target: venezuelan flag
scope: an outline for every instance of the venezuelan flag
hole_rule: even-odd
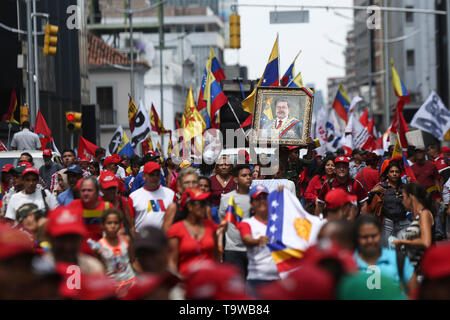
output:
[[[342,118],[347,124],[348,122],[348,112],[350,105],[350,99],[349,99],[342,83],[341,83],[334,102],[332,107],[333,107],[335,111],[341,119]]]
[[[258,83],[257,87],[261,86],[268,87],[272,86],[277,87],[279,86],[279,66],[278,43],[278,34],[277,37],[268,60],[266,67],[262,76]],[[242,102],[243,110],[251,114],[254,114],[254,110],[256,91],[256,87],[255,90]]]
[[[126,155],[129,157],[133,156],[135,153],[135,152],[127,136],[126,135],[125,131],[123,131],[122,140],[118,147],[118,154],[121,156]]]
[[[226,79],[226,77],[222,68],[218,60],[215,55],[213,48],[211,46],[210,51],[211,67],[211,71],[214,75],[215,78],[217,82],[219,82],[225,79]]]
[[[298,73],[293,80],[289,83],[288,82],[288,87],[302,88],[304,85],[303,86],[303,81],[301,73]]]
[[[243,212],[241,208],[237,206],[232,195],[229,198],[228,205],[225,216],[225,221],[233,223],[236,227],[237,228],[238,228],[238,224],[242,221],[243,217]]]
[[[394,66],[394,62],[392,58],[391,60],[392,72],[392,80],[394,89],[396,96],[400,98],[404,97],[405,98],[409,98],[409,92],[404,84],[401,80]]]
[[[206,67],[207,75],[206,82],[204,90],[204,98],[207,103],[207,110],[205,122],[206,126],[205,130],[212,127],[213,128],[218,128],[219,118],[219,111],[222,106],[228,102],[227,98],[223,92],[213,73],[212,68],[213,61],[211,59],[207,64],[207,69]]]
[[[295,62],[299,55],[300,55],[301,51],[299,51],[299,52],[296,56],[286,72],[281,79],[280,83],[282,87],[283,86],[287,86],[294,78],[295,70]]]
[[[225,79],[226,77],[222,68],[218,60],[215,55],[214,51],[211,46],[210,51],[210,55],[206,63],[206,64],[202,79],[199,95],[198,94],[197,109],[200,111],[207,107],[206,97],[204,97],[205,88],[207,83],[208,67],[214,75],[216,81],[219,82]],[[210,127],[207,122],[207,128]]]

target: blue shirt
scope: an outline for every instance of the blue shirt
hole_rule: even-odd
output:
[[[57,200],[60,205],[65,206],[69,205],[74,199],[73,194],[71,189],[70,188],[61,193],[57,196]]]
[[[396,255],[396,251],[390,249],[382,248],[382,252],[375,265],[380,268],[381,275],[388,277],[396,281],[399,286],[400,283],[400,277],[398,273],[397,260]],[[405,257],[404,266],[404,279],[405,283],[409,281],[413,275],[414,269],[408,257]],[[369,266],[366,262],[361,259],[357,250],[355,250],[354,258],[357,264],[358,268],[361,273],[365,273]]]
[[[132,186],[131,189],[130,193],[131,193],[137,190],[145,185],[145,181],[143,178],[143,172],[141,172],[136,175],[136,176]],[[165,181],[164,176],[161,172],[160,179],[160,184],[161,186],[165,186]]]

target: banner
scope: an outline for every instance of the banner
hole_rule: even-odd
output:
[[[319,155],[324,155],[326,151],[326,145],[328,140],[327,133],[327,116],[325,108],[321,108],[317,116],[316,124],[315,129],[315,138],[320,140],[319,141],[321,145],[322,146],[317,149],[316,150]]]
[[[82,158],[86,158],[90,160],[94,159],[95,155],[95,151],[99,148],[96,145],[90,142],[81,136],[79,136],[78,149],[77,157]]]
[[[41,150],[47,149],[46,148],[48,143],[52,141],[53,140],[52,136],[52,132],[47,125],[47,124],[40,110],[38,110],[35,127],[34,130],[36,134],[38,134],[41,144]]]
[[[421,107],[415,114],[411,123],[411,126],[419,129],[428,133],[429,133],[441,141],[444,141],[444,137],[447,132],[450,128],[450,112],[435,91],[432,91],[429,97]]]
[[[134,150],[131,146],[131,144],[128,139],[121,125],[120,125],[115,132],[107,148],[106,152],[106,156],[112,155],[113,154],[126,155],[129,157],[133,156],[135,154]]]
[[[138,144],[144,141],[149,135],[151,131],[151,126],[149,114],[146,112],[141,99],[140,99],[139,107],[137,111],[135,116],[133,125],[134,129],[132,133],[131,146],[135,151],[138,145]]]

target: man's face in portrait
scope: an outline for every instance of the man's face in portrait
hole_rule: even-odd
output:
[[[276,115],[278,119],[283,119],[287,117],[288,117],[289,113],[288,101],[278,101],[276,105]]]

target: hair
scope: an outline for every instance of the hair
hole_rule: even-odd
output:
[[[20,157],[24,156],[28,156],[30,159],[30,163],[33,164],[34,162],[33,163],[33,158],[31,154],[27,152],[23,152],[23,154],[22,152],[19,158],[20,160]]]
[[[24,121],[21,126],[23,127],[21,128],[30,128],[30,122],[28,121]]]
[[[366,159],[365,161],[368,166],[376,166],[378,163],[380,159],[380,157],[376,154],[372,152],[371,152],[367,154]]]
[[[341,155],[345,155],[345,150],[342,148],[340,148],[336,150],[336,155],[343,154]]]
[[[99,163],[95,162],[90,162],[89,165],[93,165],[96,169],[98,171],[100,171],[100,168]]]
[[[435,211],[433,205],[432,196],[429,194],[427,192],[419,183],[407,183],[403,188],[404,191],[409,195],[413,195],[425,208],[429,210],[434,214]]]
[[[97,157],[103,154],[104,153],[106,153],[106,150],[104,148],[100,147],[96,149],[94,156]]]
[[[280,102],[286,102],[288,106],[289,109],[289,106],[290,108],[288,99],[284,98],[277,98],[274,103],[274,107],[275,106]]]
[[[389,164],[386,168],[381,174],[380,180],[384,180],[388,179],[388,174],[391,168],[396,167],[400,170],[400,174],[401,173],[403,172],[403,168],[399,161],[393,161],[389,163]]]
[[[139,156],[135,155],[130,158],[129,157],[129,162],[130,166],[140,166],[141,158]]]
[[[407,151],[407,158],[411,158],[411,157],[415,156],[415,150],[416,150],[414,146],[408,146]]]
[[[337,219],[329,221],[323,227],[328,226],[335,225],[337,228],[336,236],[335,240],[339,246],[343,247],[347,245],[352,247],[353,250],[355,248],[354,243],[352,234],[353,234],[354,223],[350,221],[341,219]]]
[[[322,161],[322,163],[318,169],[317,168],[316,175],[323,176],[325,173],[325,168],[328,161],[332,161],[334,165],[334,163],[335,157],[332,155],[327,155]]]
[[[198,175],[195,169],[191,167],[187,167],[185,168],[184,168],[179,172],[177,180],[181,181],[183,180],[185,176],[190,175],[194,175],[198,177]]]
[[[434,149],[438,151],[439,151],[438,145],[434,143],[430,144],[426,147]]]
[[[238,177],[241,170],[246,169],[250,170],[250,172],[252,171],[250,167],[250,165],[246,164],[240,164],[236,165],[233,169],[233,175],[234,177]]]
[[[83,178],[80,184],[80,185],[87,181],[92,181],[94,183],[94,187],[95,187],[97,193],[101,192],[100,191],[100,187],[99,182],[95,176],[90,176],[86,178]]]
[[[160,157],[150,154],[145,154],[141,159],[141,164],[142,166],[149,162],[156,162],[156,158],[157,159]]]
[[[101,224],[103,224],[105,223],[108,216],[114,214],[115,214],[118,216],[120,224],[123,220],[123,215],[122,211],[114,208],[108,208],[102,212],[101,220]]]
[[[73,153],[72,154],[74,157],[75,155],[75,154],[74,150],[70,149],[64,149],[62,153],[60,154],[62,155],[67,152]]]
[[[356,220],[354,225],[353,234],[354,247],[358,249],[359,239],[359,232],[362,226],[367,224],[371,224],[375,225],[380,232],[381,234],[382,230],[382,226],[379,220],[375,217],[371,215],[360,215]]]
[[[209,189],[211,190],[212,187],[211,182],[209,178],[205,176],[199,176],[198,178],[199,182],[201,180],[207,180],[208,182]]]

